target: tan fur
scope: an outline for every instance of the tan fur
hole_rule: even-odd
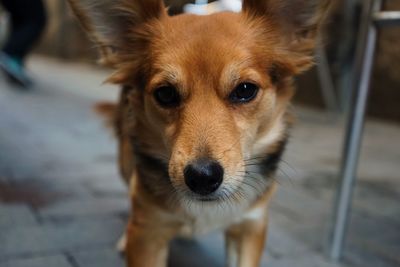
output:
[[[292,77],[312,66],[312,57],[316,36],[329,1],[244,0],[244,13],[236,14],[227,12],[206,16],[184,15],[168,17],[161,1],[155,0],[100,0],[69,0],[85,28],[99,45],[108,48],[103,54],[104,60],[116,70],[108,81],[124,86],[119,104],[112,114],[119,143],[119,159],[121,174],[129,185],[132,202],[132,214],[127,230],[127,263],[129,267],[165,267],[169,241],[176,236],[185,236],[199,234],[215,229],[226,229],[227,251],[227,267],[258,267],[263,249],[267,228],[267,207],[276,185],[271,176],[275,174],[276,165],[284,148],[291,120],[287,110],[293,92]],[[185,184],[183,171],[186,165],[192,161],[204,157],[218,160],[224,169],[224,177],[218,199],[205,202],[198,200]],[[255,83],[260,88],[255,99],[248,103],[236,104],[229,102],[228,96],[236,86],[244,82]],[[173,85],[182,99],[179,107],[168,109],[159,105],[153,96],[155,89],[165,85]]]

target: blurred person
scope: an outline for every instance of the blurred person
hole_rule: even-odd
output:
[[[9,13],[10,17],[11,27],[9,35],[3,47],[0,52],[0,67],[12,81],[21,86],[28,87],[32,85],[32,80],[27,73],[25,67],[25,60],[42,33],[46,25],[47,20],[45,7],[42,0],[0,0],[0,4],[4,7],[5,11]]]

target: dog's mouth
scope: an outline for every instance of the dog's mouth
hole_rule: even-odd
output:
[[[223,194],[217,193],[211,195],[203,196],[198,195],[191,192],[187,192],[184,196],[185,202],[192,203],[198,203],[206,205],[211,205],[218,204],[224,202],[229,202],[228,199],[233,198],[233,194],[229,194],[227,193]]]
[[[209,203],[213,203],[230,202],[239,200],[240,191],[241,185],[234,185],[236,186],[230,185],[222,184],[216,191],[206,195],[202,195],[186,189],[183,194],[183,197],[188,200],[192,202]]]
[[[216,202],[221,200],[223,198],[219,197],[195,197],[194,200],[201,202]]]
[[[224,200],[224,198],[227,198],[229,194],[224,190],[222,185],[220,188],[219,188],[214,192],[207,194],[200,194],[191,190],[191,189],[186,186],[184,190],[180,190],[181,194],[181,197],[191,202],[201,202],[206,203],[219,202]]]

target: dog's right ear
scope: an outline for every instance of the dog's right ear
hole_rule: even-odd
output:
[[[287,47],[287,50],[291,53],[289,62],[294,63],[297,73],[308,69],[313,63],[312,57],[317,42],[317,38],[334,1],[332,0],[243,0],[243,10],[246,15],[251,18],[262,19],[266,24],[266,29],[275,28],[279,34],[280,38]]]
[[[167,15],[165,6],[162,0],[68,0],[69,3],[74,13],[80,22],[83,28],[89,36],[98,46],[101,56],[101,63],[108,65],[114,65],[115,57],[126,44],[133,39],[132,33],[134,28],[141,24]]]

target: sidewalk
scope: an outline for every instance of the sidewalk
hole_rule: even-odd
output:
[[[31,62],[37,82],[36,88],[29,92],[12,89],[0,75],[0,267],[111,267],[124,266],[123,261],[113,247],[123,231],[129,206],[126,188],[119,179],[116,166],[116,145],[111,133],[104,128],[103,123],[91,110],[93,104],[100,100],[116,99],[118,89],[101,84],[107,75],[107,71],[80,64],[64,63],[36,56]],[[343,129],[341,124],[330,121],[321,112],[296,107],[299,117],[278,178],[281,185],[271,207],[271,222],[267,248],[264,254],[262,266],[273,267],[391,267],[400,266],[400,167],[400,127],[376,121],[369,121],[367,125],[351,224],[344,263],[340,265],[329,263],[324,256],[332,208],[332,199],[337,180],[337,174]],[[223,240],[221,234],[212,234],[195,241],[178,240],[172,245],[170,261],[171,267],[223,267]]]

